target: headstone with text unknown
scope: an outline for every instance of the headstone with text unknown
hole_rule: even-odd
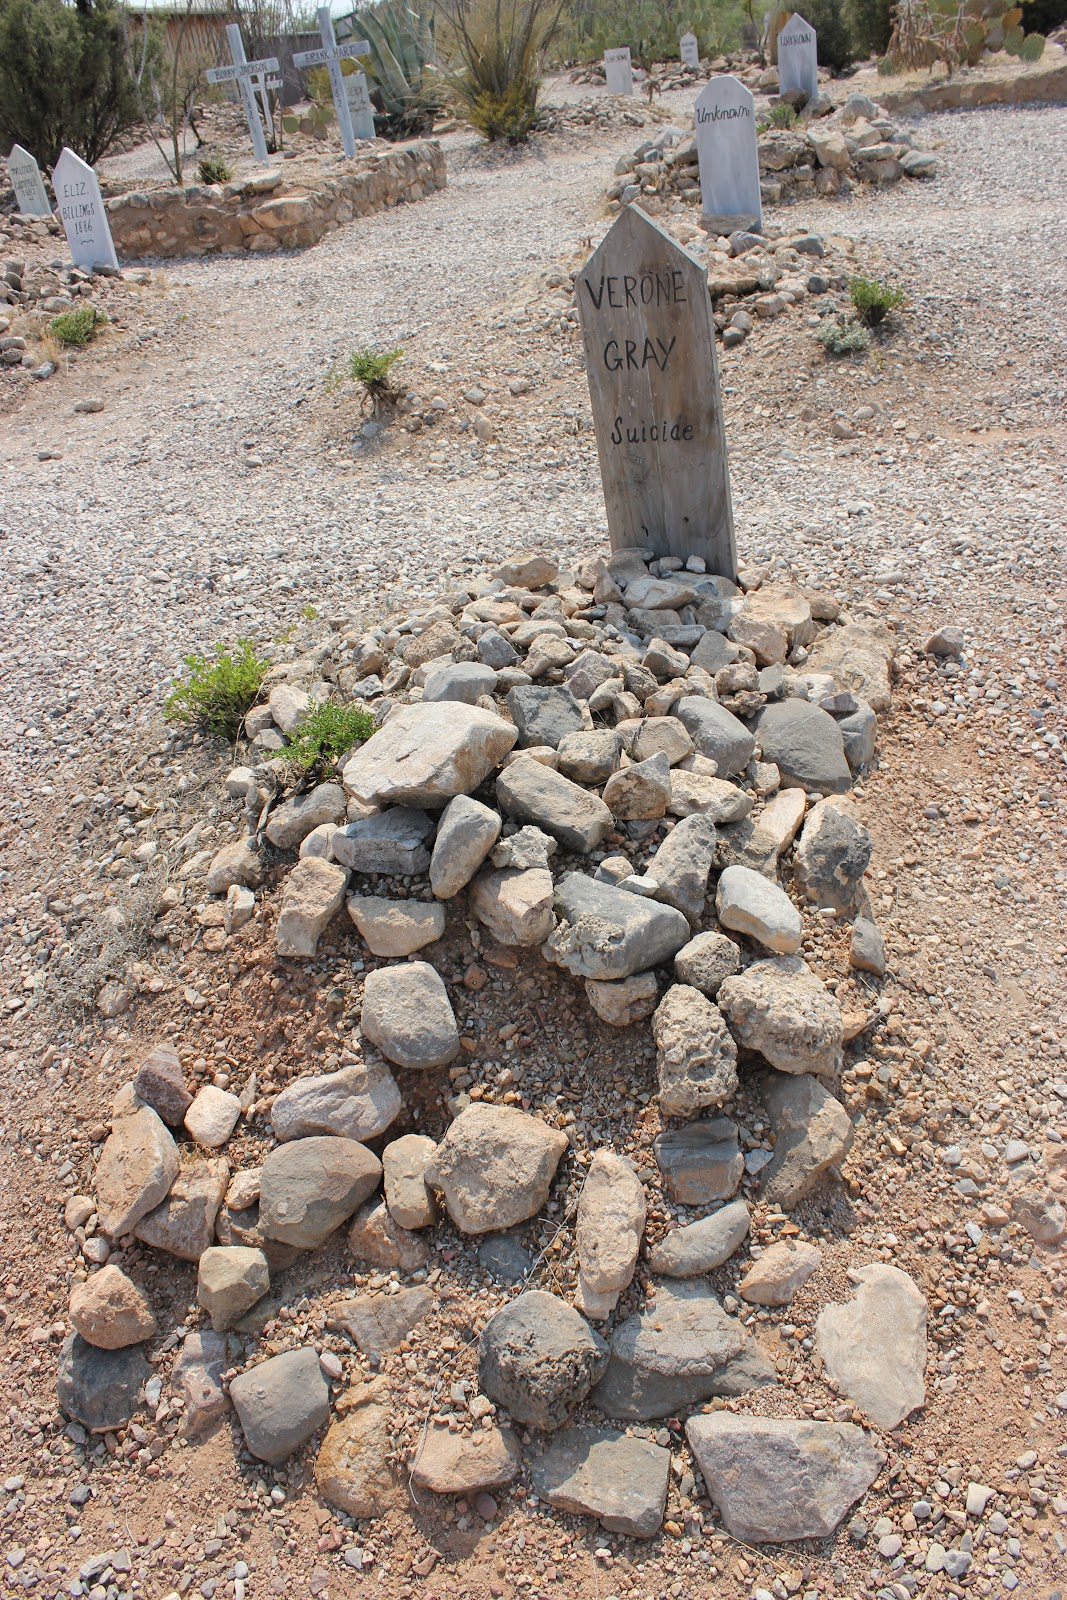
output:
[[[778,34],[777,42],[778,56],[779,92],[783,94],[800,89],[808,100],[818,95],[817,51],[817,37],[815,29],[797,13],[793,13]]]
[[[605,50],[603,59],[607,91],[612,94],[630,96],[633,92],[633,81],[631,55],[629,47],[619,47]]]
[[[48,217],[52,215],[52,207],[47,195],[36,160],[28,151],[16,144],[12,149],[8,159],[8,176],[15,193],[18,211],[24,215]]]
[[[695,68],[699,68],[700,62],[699,44],[695,35],[690,31],[681,36],[679,43],[681,64]]]
[[[701,556],[710,572],[733,578],[736,573],[736,552],[712,313],[705,268],[635,205],[624,209],[577,278],[576,291],[611,544],[614,549],[648,545],[659,555]]]
[[[736,78],[726,74],[714,77],[696,98],[694,114],[704,225],[719,233],[729,233],[738,228],[762,228],[762,215],[759,166],[753,94]]]
[[[64,147],[54,169],[52,182],[72,258],[76,266],[91,270],[101,266],[118,267],[118,261],[98,181],[94,169],[68,148]]]

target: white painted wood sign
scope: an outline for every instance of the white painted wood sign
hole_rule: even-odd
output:
[[[322,42],[322,48],[293,54],[294,65],[301,68],[327,66],[338,125],[345,154],[349,157],[354,156],[356,137],[374,137],[374,133],[355,135],[345,85],[346,81],[342,73],[340,63],[343,58],[352,58],[370,53],[370,43],[366,40],[353,40],[339,46],[336,40],[330,7],[324,6],[318,9],[317,14]]]
[[[118,268],[118,261],[98,181],[94,170],[70,149],[64,147],[54,170],[52,181],[72,258],[76,266],[92,270],[102,265]]]
[[[620,47],[606,50],[603,59],[607,91],[612,94],[630,96],[633,92],[633,79],[630,47]]]
[[[777,42],[778,54],[779,89],[781,94],[796,90],[802,91],[809,100],[818,95],[817,48],[816,30],[795,12],[780,31]]]
[[[225,27],[233,65],[206,70],[208,82],[217,83],[236,82],[240,93],[256,160],[264,166],[269,160],[260,109],[254,85],[256,78],[262,81],[266,74],[276,73],[279,69],[279,60],[275,57],[262,58],[251,62],[247,60],[238,23]]]
[[[681,36],[679,43],[681,64],[695,68],[699,68],[700,62],[699,44],[695,35],[691,31]]]
[[[762,214],[754,97],[736,77],[724,74],[713,78],[696,98],[694,113],[703,213],[706,218],[722,219],[718,232],[732,231],[728,219],[736,219],[735,226],[762,226]]]
[[[19,212],[24,215],[51,217],[52,209],[35,157],[17,143],[12,149],[8,161],[8,175],[15,193]]]
[[[705,266],[681,247],[636,205],[624,209],[577,278],[576,291],[611,544],[614,549],[650,545],[658,555],[702,556],[711,572],[735,578],[736,552],[715,344],[715,331]]]

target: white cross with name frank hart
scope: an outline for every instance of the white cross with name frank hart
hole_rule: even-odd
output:
[[[322,43],[322,48],[293,54],[294,65],[299,68],[326,66],[329,74],[332,94],[345,155],[350,158],[356,154],[356,144],[340,60],[369,54],[371,46],[367,40],[353,40],[339,46],[336,40],[330,8],[325,6],[318,8],[317,15]]]

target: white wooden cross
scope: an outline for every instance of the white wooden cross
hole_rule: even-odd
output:
[[[356,152],[356,144],[350,111],[340,64],[341,59],[361,56],[370,53],[370,43],[365,40],[354,40],[341,45],[337,43],[329,6],[318,7],[317,15],[322,43],[322,48],[294,54],[293,61],[298,68],[326,66],[329,74],[332,94],[345,155],[352,158]]]
[[[255,155],[258,162],[265,165],[269,159],[259,107],[253,83],[256,78],[279,70],[279,62],[275,56],[248,62],[246,56],[238,24],[228,24],[226,30],[233,66],[209,69],[205,75],[211,83],[236,82],[240,91]]]

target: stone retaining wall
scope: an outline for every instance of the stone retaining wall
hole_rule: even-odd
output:
[[[368,155],[336,175],[324,179],[318,190],[281,193],[283,179],[277,173],[245,184],[201,185],[132,192],[105,201],[117,252],[125,260],[146,256],[170,258],[246,250],[261,252],[310,246],[338,226],[386,207],[418,199],[447,185],[446,159],[437,141],[419,141]]]
[[[894,90],[879,83],[876,91],[879,102],[888,110],[909,110],[940,111],[959,108],[972,108],[1001,104],[1016,104],[1067,101],[1067,63],[1061,60],[1024,73],[1014,72],[1003,76],[964,78],[925,86]]]

